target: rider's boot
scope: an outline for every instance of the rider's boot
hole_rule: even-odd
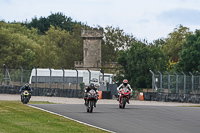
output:
[[[31,95],[29,95],[29,102],[31,98]]]
[[[94,102],[94,107],[96,107],[96,102]]]
[[[119,100],[119,94],[117,100],[118,102]]]
[[[87,103],[85,98],[85,102],[84,105],[87,106]]]
[[[129,98],[127,101],[128,104],[131,104],[129,102]]]

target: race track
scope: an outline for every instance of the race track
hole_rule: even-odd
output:
[[[183,107],[161,106],[136,105],[127,105],[125,109],[119,109],[117,104],[97,104],[97,108],[94,108],[94,113],[87,113],[84,105],[82,104],[36,104],[32,105],[32,106],[41,108],[47,110],[69,117],[73,119],[100,127],[114,132],[121,133],[179,133],[200,133],[200,108],[196,107]]]

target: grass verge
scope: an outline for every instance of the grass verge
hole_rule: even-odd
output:
[[[85,125],[53,114],[49,113],[36,109],[30,107],[22,104],[21,102],[17,101],[0,101],[0,133],[51,133],[74,133],[78,132],[83,133],[89,133],[87,132],[94,133],[106,133],[105,131],[91,127]],[[44,101],[43,104],[45,103]]]
[[[186,106],[181,106],[184,107],[200,107],[200,105],[184,105]]]

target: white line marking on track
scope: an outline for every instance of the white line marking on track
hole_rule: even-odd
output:
[[[74,121],[88,126],[103,130],[104,131],[111,132],[112,133],[116,133],[114,132],[109,130],[99,127],[93,125],[83,122],[80,121],[66,116],[60,114],[50,111],[37,107],[36,107],[32,105],[27,105],[33,108],[35,108],[46,112],[60,116]]]

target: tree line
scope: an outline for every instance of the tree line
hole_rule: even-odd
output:
[[[168,72],[178,71],[193,72],[200,71],[200,31],[196,30],[193,34],[188,28],[180,25],[176,27],[172,33],[169,33],[167,38],[160,38],[149,43],[147,40],[140,40],[133,36],[134,35],[127,34],[121,29],[117,27],[108,26],[104,28],[104,35],[102,43],[102,62],[117,62],[118,64],[115,71],[116,73],[115,81],[121,84],[122,79],[127,78],[132,87],[137,88],[151,88],[151,75],[148,70],[151,70],[155,72],[160,71],[170,71]],[[32,69],[33,66],[41,68],[47,68],[49,67],[57,69],[63,68],[66,69],[73,69],[74,65],[74,61],[79,61],[83,60],[83,41],[81,37],[81,29],[86,27],[91,28],[88,25],[81,22],[75,21],[71,18],[66,16],[62,13],[52,13],[47,17],[34,18],[29,22],[11,22],[0,21],[0,64],[5,64],[10,68],[19,68],[20,65],[25,69]],[[105,68],[106,72],[110,70]]]

